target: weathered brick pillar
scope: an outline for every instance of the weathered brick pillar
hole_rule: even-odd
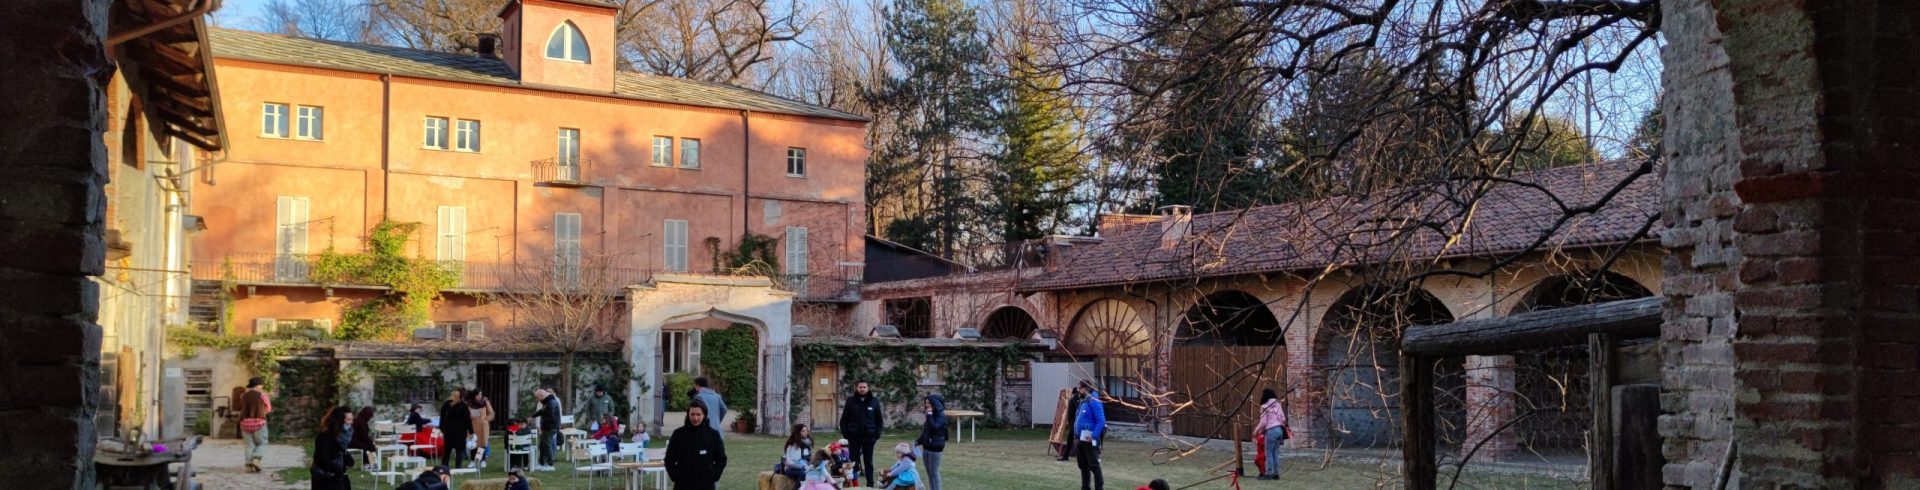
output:
[[[21,488],[93,488],[94,425],[101,330],[94,322],[98,301],[97,288],[87,277],[101,273],[104,263],[102,228],[106,152],[102,138],[105,125],[104,88],[114,68],[104,50],[108,0],[21,0],[8,3],[6,15],[0,15],[0,64],[9,72],[0,82],[7,96],[0,99],[0,113],[8,116],[0,126],[0,394],[0,476]]]
[[[1920,167],[1911,156],[1920,135],[1920,83],[1911,68],[1920,65],[1920,5],[1902,1],[1670,0],[1664,4],[1667,137],[1667,262],[1662,435],[1666,437],[1667,484],[1700,489],[1714,484],[1722,464],[1732,467],[1733,487],[1900,488],[1920,486],[1920,365],[1915,360],[1920,341]]]
[[[1516,362],[1513,355],[1496,356],[1469,356],[1465,357],[1467,425],[1461,451],[1473,451],[1477,444],[1474,461],[1497,461],[1512,455],[1518,448],[1518,427],[1507,426],[1515,417]]]

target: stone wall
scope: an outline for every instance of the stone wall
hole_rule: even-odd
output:
[[[10,67],[0,86],[13,97],[0,98],[0,113],[10,117],[0,128],[0,285],[0,394],[0,453],[0,476],[38,488],[93,488],[94,417],[98,403],[101,328],[94,323],[99,301],[98,285],[87,278],[103,272],[105,250],[102,235],[106,170],[104,91],[114,67],[105,50],[108,5],[107,0],[24,0],[7,4],[8,14],[0,17],[0,66]]]

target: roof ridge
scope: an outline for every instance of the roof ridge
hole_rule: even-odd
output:
[[[1573,173],[1571,169],[1585,169],[1608,168],[1615,166],[1625,167],[1629,164],[1639,164],[1638,160],[1622,158],[1621,159],[1599,160],[1566,165],[1534,169],[1518,172],[1502,177],[1503,179],[1531,182],[1527,177],[1563,173]],[[1193,214],[1191,218],[1196,220],[1226,214],[1249,213],[1292,206],[1299,206],[1314,203],[1320,203],[1338,199],[1366,198],[1372,195],[1333,195],[1304,200],[1284,202],[1250,207],[1224,210]],[[1485,176],[1458,176],[1441,181],[1388,188],[1371,194],[1391,194],[1416,189],[1422,186],[1454,181],[1485,178]],[[1145,214],[1144,216],[1160,216],[1156,214]]]

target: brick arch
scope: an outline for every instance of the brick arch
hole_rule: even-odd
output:
[[[1016,310],[1026,315],[1035,325],[1036,330],[1049,330],[1059,333],[1064,333],[1051,321],[1055,315],[1045,314],[1046,310],[1029,299],[1015,295],[1001,301],[993,301],[975,310],[969,317],[964,325],[969,325],[978,327],[984,337],[989,321],[1002,310],[1011,309]]]
[[[1294,405],[1306,409],[1308,436],[1315,443],[1339,447],[1384,447],[1396,441],[1399,429],[1398,385],[1398,338],[1407,326],[1451,322],[1455,317],[1453,311],[1434,294],[1423,288],[1363,282],[1339,294],[1319,320],[1311,340],[1312,371],[1305,379],[1307,386],[1295,390],[1307,393],[1305,402]],[[1446,360],[1440,374],[1435,377],[1443,383],[1465,385],[1459,358]],[[1465,428],[1464,410],[1443,412],[1447,420],[1460,419],[1444,428],[1463,433]]]

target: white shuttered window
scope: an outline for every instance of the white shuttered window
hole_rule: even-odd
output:
[[[437,260],[444,261],[463,261],[466,248],[465,238],[467,231],[466,208],[458,206],[439,206],[438,211],[438,223]]]
[[[676,272],[683,272],[687,271],[688,253],[687,246],[688,222],[684,220],[665,220],[663,234],[663,265],[666,270]]]
[[[304,256],[308,253],[309,199],[305,197],[279,196],[277,203],[276,221],[277,227],[275,273],[276,279],[283,281],[304,281],[306,277],[306,265]]]
[[[553,228],[554,232],[555,252],[554,276],[556,280],[568,285],[578,285],[582,252],[581,245],[581,215],[577,213],[555,213]]]
[[[784,259],[786,261],[785,270],[788,275],[801,276],[808,274],[808,229],[804,227],[786,227],[786,251]]]

